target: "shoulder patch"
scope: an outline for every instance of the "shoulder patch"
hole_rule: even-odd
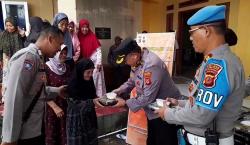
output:
[[[24,61],[24,67],[23,65],[24,70],[29,71],[31,71],[33,69],[34,65],[34,61],[27,59]]]
[[[151,78],[152,76],[152,72],[144,72],[144,80],[146,85],[151,85],[152,82]]]
[[[205,69],[205,76],[203,81],[203,85],[207,88],[213,88],[215,85],[218,75],[221,71],[222,70],[222,66],[220,64],[212,63],[211,64],[207,64],[207,65]]]
[[[197,89],[198,93],[197,92],[195,103],[200,106],[208,109],[214,111],[219,111],[222,107],[225,102],[231,91],[231,87],[229,81],[227,73],[227,66],[225,61],[212,58],[208,60],[203,72],[202,77]]]

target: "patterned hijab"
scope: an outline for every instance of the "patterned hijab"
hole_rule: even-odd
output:
[[[78,36],[80,43],[81,52],[81,56],[83,56],[85,58],[90,58],[94,51],[101,46],[101,45],[99,41],[89,27],[89,23],[88,20],[84,19],[81,19],[79,23],[79,29]],[[83,34],[81,30],[84,25],[88,25],[87,26],[89,30],[87,34],[85,35]]]
[[[64,44],[67,45],[68,50],[67,55],[68,58],[72,58],[73,56],[73,45],[72,40],[70,34],[68,30],[66,30],[66,32],[64,34]],[[54,18],[53,23],[54,26],[58,27],[58,25],[61,21],[65,19],[68,20],[68,16],[66,14],[62,13],[57,13]]]
[[[67,46],[63,44],[62,46],[61,44],[61,48],[60,51],[56,53],[56,54],[53,58],[49,58],[49,61],[46,62],[47,65],[50,69],[52,71],[58,75],[63,75],[66,71],[66,64],[63,62],[61,62],[59,57],[61,52],[65,49],[67,49]]]
[[[23,42],[20,35],[19,34],[17,28],[17,23],[15,19],[11,17],[8,17],[7,19],[6,17],[5,24],[8,22],[9,22],[14,26],[16,30],[13,32],[11,32],[11,33],[6,30],[3,31],[0,36],[0,58],[2,61],[2,57],[3,53],[10,57],[16,52],[22,48],[23,48]]]

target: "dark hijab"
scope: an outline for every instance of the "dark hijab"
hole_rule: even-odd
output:
[[[83,77],[83,72],[89,69],[94,69],[94,63],[89,59],[84,59],[84,58],[77,62],[77,63],[74,69],[72,78],[71,79],[68,85],[68,89],[67,91],[69,95],[70,99],[71,98],[82,100],[94,99],[96,96],[96,90],[94,84],[94,82],[92,78],[89,80],[84,80]]]
[[[30,43],[35,43],[39,36],[41,31],[42,31],[43,25],[43,20],[39,17],[30,17],[30,28],[31,26],[30,32],[26,40],[24,45],[25,45],[26,48]]]
[[[8,17],[7,19],[6,17],[5,24],[8,22],[9,22],[15,27],[15,31],[10,33],[6,30],[3,31],[0,36],[0,58],[2,61],[2,56],[4,52],[7,56],[11,57],[14,53],[22,48],[23,48],[23,41],[21,37],[18,32],[17,27],[17,20],[12,17]]]

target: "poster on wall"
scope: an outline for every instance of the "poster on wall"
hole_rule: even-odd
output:
[[[163,60],[166,65],[170,75],[172,75],[173,65],[174,52],[175,38],[175,32],[169,32],[167,33],[141,33],[137,34],[136,40],[139,46],[143,48],[144,47],[148,48],[149,50],[153,52],[157,55]],[[128,119],[127,132],[127,137],[126,142],[130,144],[137,145],[146,145],[147,133],[147,118],[145,113],[142,108],[141,110],[140,110],[136,112],[129,111]],[[134,88],[131,93],[130,97],[132,98],[137,96],[135,88]]]
[[[28,9],[27,2],[23,2],[7,1],[2,1],[1,3],[2,7],[3,21],[4,22],[7,17],[14,17],[17,21],[17,25],[22,29],[26,31],[27,30],[29,30],[29,22]]]
[[[175,37],[175,32],[168,32],[166,33],[141,33],[137,34],[137,36],[136,40],[139,46],[143,48],[144,47],[148,48],[148,49],[156,54],[163,60],[167,67],[170,74],[171,76],[172,74],[174,53]]]
[[[99,27],[95,27],[95,33],[97,38],[100,39],[111,39],[111,28]]]

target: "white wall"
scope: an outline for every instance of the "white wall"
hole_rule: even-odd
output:
[[[58,0],[58,12],[62,12],[66,14],[67,14],[67,15],[69,19],[70,22],[71,20],[75,22],[76,22],[77,18],[76,20],[76,1],[74,0]]]
[[[103,61],[103,63],[107,63],[107,56],[109,48],[114,42],[113,39],[117,34],[123,38],[125,38],[131,36],[131,37],[135,37],[137,32],[141,31],[141,3],[140,1],[128,0],[76,0],[76,18],[78,23],[81,18],[88,19],[90,22],[91,28],[94,33],[95,27],[104,27],[111,28],[111,39],[106,39],[100,40],[102,45]]]

